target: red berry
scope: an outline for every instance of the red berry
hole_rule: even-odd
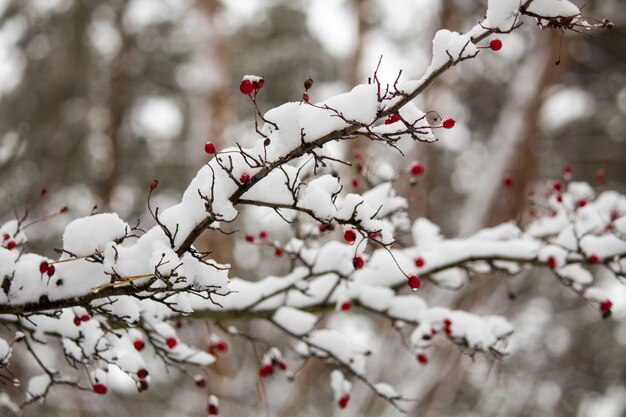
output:
[[[490,41],[489,46],[492,51],[499,51],[502,47],[502,41],[496,38]]]
[[[450,319],[446,318],[443,321],[444,327],[450,327],[452,323]]]
[[[351,305],[350,302],[346,301],[345,300],[342,304],[341,302],[340,309],[342,311],[349,311],[351,309]]]
[[[547,265],[551,268],[554,268],[556,265],[556,260],[553,256],[549,256],[546,261]]]
[[[577,206],[581,208],[585,206],[587,203],[586,199],[582,198],[584,199],[579,199],[577,203]]]
[[[416,267],[420,268],[424,266],[425,262],[423,258],[421,257],[419,257],[415,259],[415,263]]]
[[[240,92],[245,95],[247,95],[251,94],[254,88],[254,87],[251,81],[249,80],[243,80],[240,85]]]
[[[49,277],[51,277],[55,272],[55,266],[53,265],[49,265],[46,272]]]
[[[250,179],[250,175],[247,173],[242,173],[240,177],[240,181],[241,183],[245,183],[249,181]]]
[[[602,183],[606,181],[606,173],[604,169],[599,169],[596,175],[597,180]]]
[[[344,394],[338,401],[338,404],[339,408],[344,409],[347,407],[348,403],[350,398],[348,394]]]
[[[353,188],[358,188],[359,184],[359,183],[358,179],[354,179],[353,178],[352,183]]]
[[[422,353],[419,353],[417,356],[417,358],[418,362],[422,365],[426,365],[428,363],[428,359],[426,355]]]
[[[600,261],[599,257],[595,254],[591,254],[588,258],[588,261],[593,264],[598,263]]]
[[[218,415],[218,408],[217,406],[213,404],[209,404],[207,409],[208,415]]]
[[[148,371],[145,369],[139,369],[137,372],[137,374],[138,378],[143,379],[145,379],[148,375]]]
[[[503,179],[503,183],[505,187],[511,187],[513,184],[513,179],[510,175],[506,175]]]
[[[356,150],[353,152],[353,156],[355,160],[361,160],[363,157],[362,151]]]
[[[390,123],[395,123],[399,121],[400,119],[399,115],[396,114],[392,114],[390,117]]]
[[[265,240],[268,236],[268,233],[265,231],[263,230],[259,232],[259,237],[261,240]]]
[[[390,118],[386,118],[388,119],[385,119],[384,124],[387,125],[391,124],[392,123]]]
[[[572,176],[571,175],[573,171],[571,165],[567,164],[566,163],[563,167],[563,175],[566,177]]]
[[[5,241],[9,239],[10,237],[11,236],[7,233],[3,233],[3,241]]]
[[[249,243],[254,243],[255,239],[254,235],[250,234],[247,234],[245,237],[246,242]]]
[[[15,241],[12,240],[7,243],[7,248],[10,250],[14,249],[17,245]]]
[[[47,262],[46,261],[42,261],[39,266],[39,270],[41,274],[46,273],[48,270],[48,266],[49,266]]]
[[[418,162],[416,161],[412,163],[409,168],[411,175],[415,176],[419,176],[422,175],[424,170],[422,165]]]
[[[555,181],[552,186],[552,188],[556,191],[560,192],[562,190],[562,186],[560,181]]]
[[[308,93],[303,93],[302,98],[303,101],[307,103],[309,103],[309,97]]]
[[[364,261],[362,257],[358,256],[357,256],[353,258],[352,263],[355,270],[358,270],[364,267]]]
[[[177,341],[174,337],[170,337],[166,339],[166,344],[168,347],[168,348],[172,349],[177,345]]]
[[[599,306],[600,310],[604,317],[608,317],[611,313],[612,303],[609,299],[600,302]]]
[[[212,155],[216,153],[216,149],[214,144],[210,142],[207,142],[204,148],[206,153],[210,155]]]
[[[561,203],[563,200],[562,194],[557,194],[556,198],[557,202]]]
[[[274,256],[277,257],[281,257],[283,255],[283,251],[282,248],[279,247],[275,247],[274,252]]]
[[[264,79],[262,78],[260,79],[254,83],[255,88],[259,89],[263,88],[264,84]]]
[[[148,382],[145,380],[143,379],[139,381],[139,392],[141,392],[147,390],[149,387]]]
[[[139,351],[143,350],[145,346],[145,342],[142,340],[138,339],[133,342],[133,345],[136,350]]]
[[[89,320],[90,318],[91,317],[87,314],[84,314],[80,316],[80,318],[81,322],[85,322]]]
[[[273,367],[271,364],[267,364],[267,365],[262,366],[259,371],[259,375],[262,379],[263,378],[273,373]]]
[[[228,346],[226,342],[222,340],[220,340],[215,344],[216,350],[223,353],[226,352],[228,350]]]
[[[442,127],[446,129],[450,129],[454,127],[455,126],[455,122],[454,119],[450,118],[443,120],[442,125]]]
[[[285,362],[280,361],[279,363],[278,361],[278,367],[281,371],[285,371],[287,370],[287,366]]]
[[[73,320],[74,325],[76,326],[80,326],[81,322],[80,318],[77,316],[75,316]]]
[[[620,217],[620,215],[618,211],[616,210],[612,210],[610,214],[610,217],[611,221],[614,221]]]
[[[378,234],[377,232],[373,232],[371,233],[370,234],[370,238],[374,240],[378,238]]]
[[[356,239],[356,232],[350,229],[349,229],[344,232],[344,240],[349,243],[353,243]]]
[[[410,275],[408,279],[408,284],[410,288],[414,291],[415,291],[421,287],[421,280],[415,275]]]
[[[93,385],[93,391],[98,394],[103,395],[107,393],[107,388],[104,384],[100,383],[97,383]]]

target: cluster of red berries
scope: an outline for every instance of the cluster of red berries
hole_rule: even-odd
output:
[[[274,373],[274,368],[276,367],[281,371],[283,372],[287,370],[287,366],[285,362],[277,360],[273,358],[272,358],[271,362],[263,365],[262,366],[259,370],[259,376],[262,378],[266,377]]]
[[[387,125],[395,123],[399,121],[400,119],[399,115],[395,114],[393,114],[389,116],[385,119],[384,124]]]
[[[56,270],[54,265],[50,264],[46,261],[42,261],[39,266],[39,270],[42,275],[44,274],[44,273],[48,275],[48,277],[52,277],[54,274]]]
[[[80,326],[82,322],[86,322],[90,320],[90,316],[86,313],[81,315],[76,315],[73,320],[74,325],[76,326]]]
[[[245,78],[241,81],[240,86],[240,92],[245,95],[251,95],[254,91],[255,97],[258,92],[264,85],[264,78],[258,78],[253,80]]]
[[[207,351],[211,354],[215,356],[218,354],[223,354],[227,352],[228,350],[228,345],[225,341],[218,338],[214,338],[216,339],[211,340],[207,348]]]

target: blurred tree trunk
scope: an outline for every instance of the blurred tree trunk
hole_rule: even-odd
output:
[[[489,160],[477,185],[465,204],[460,222],[461,235],[468,235],[488,225],[496,224],[510,218],[518,218],[526,205],[527,193],[534,176],[536,164],[536,156],[533,149],[537,139],[537,120],[543,99],[543,93],[557,78],[562,71],[564,64],[558,66],[554,64],[561,50],[565,52],[565,38],[561,46],[561,32],[551,31],[546,41],[538,46],[525,61],[521,63],[517,72],[513,77],[508,99],[504,105],[490,139],[489,148]],[[503,179],[506,174],[513,176],[514,186],[513,190],[502,186]]]

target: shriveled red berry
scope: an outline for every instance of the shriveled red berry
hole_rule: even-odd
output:
[[[498,51],[502,48],[502,44],[501,40],[496,38],[497,39],[492,39],[489,44],[490,49],[493,51]]]
[[[197,375],[194,379],[195,384],[197,388],[205,388],[206,386],[206,382],[205,378],[200,375]]]
[[[423,267],[425,264],[425,262],[423,258],[421,257],[419,257],[415,259],[415,266],[419,268]]]
[[[166,339],[166,344],[168,347],[168,348],[172,349],[176,346],[178,342],[177,341],[174,337],[170,337]]]
[[[243,183],[247,183],[250,179],[250,175],[247,173],[242,173],[240,177],[240,182]]]
[[[48,271],[48,267],[49,265],[47,261],[42,261],[39,266],[39,270],[42,274],[47,272]]]
[[[309,97],[308,93],[303,93],[302,98],[303,101],[307,103],[309,103],[310,98]]]
[[[3,241],[5,241],[9,239],[10,237],[11,236],[7,233],[3,233]]]
[[[356,232],[353,230],[349,229],[344,232],[344,240],[349,243],[353,243],[356,239]]]
[[[503,179],[503,185],[506,187],[511,187],[513,184],[513,178],[509,175],[505,175]]]
[[[207,142],[204,148],[206,153],[210,155],[212,155],[216,153],[216,149],[215,145],[211,142]]]
[[[208,415],[218,415],[219,413],[219,411],[217,406],[213,404],[209,404],[207,410]]]
[[[554,268],[556,265],[556,260],[553,256],[549,256],[546,261],[547,265],[551,268]]]
[[[414,291],[418,290],[421,286],[421,280],[415,275],[410,275],[408,279],[408,284],[410,288]]]
[[[428,358],[425,354],[421,353],[420,352],[417,356],[417,358],[418,362],[422,365],[426,365],[428,362]]]
[[[147,370],[142,368],[137,371],[137,376],[139,379],[143,379],[147,378],[148,374],[148,372]]]
[[[344,409],[346,408],[350,399],[350,397],[348,394],[344,394],[338,401],[338,404],[339,408]]]
[[[454,127],[455,125],[455,120],[451,118],[449,118],[442,121],[442,127],[446,129],[450,129]]]
[[[562,194],[558,193],[560,194],[557,194],[556,198],[557,202],[561,203],[563,200]]]
[[[424,170],[423,166],[419,163],[420,162],[415,161],[409,166],[409,170],[412,176],[419,176],[423,174]]]
[[[251,94],[254,88],[254,87],[251,81],[246,79],[247,80],[243,80],[240,85],[240,92],[245,95],[247,95]]]
[[[138,339],[133,342],[133,344],[134,348],[138,351],[142,351],[143,350],[145,346],[145,342],[142,340]]]
[[[93,392],[94,392],[100,395],[103,395],[107,393],[107,386],[101,383],[97,383],[93,385]]]
[[[349,311],[351,309],[351,305],[350,302],[346,301],[345,301],[341,303],[340,308],[341,311]]]
[[[358,270],[364,267],[364,262],[363,258],[359,256],[355,256],[352,261],[353,266],[355,270]]]
[[[139,382],[139,392],[142,392],[148,389],[149,388],[149,384],[148,383],[145,379],[141,379]]]

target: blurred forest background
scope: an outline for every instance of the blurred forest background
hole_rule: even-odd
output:
[[[161,181],[153,203],[164,208],[177,202],[192,176],[208,160],[202,145],[209,139],[220,148],[249,141],[253,123],[251,104],[237,90],[243,74],[262,74],[267,82],[259,97],[262,110],[301,98],[303,81],[310,75],[315,81],[310,98],[317,102],[368,80],[382,54],[382,79],[392,83],[401,68],[404,79],[419,76],[430,62],[431,39],[437,29],[467,30],[484,15],[486,0],[326,0],[322,1],[254,0],[0,0],[0,219],[7,220],[43,187],[49,192],[33,217],[69,207],[68,215],[30,229],[31,249],[51,257],[65,225],[72,219],[96,211],[115,211],[132,224],[136,217],[151,225],[146,209],[148,185],[153,178]],[[538,29],[530,19],[519,32],[503,37],[504,48],[454,68],[419,98],[418,107],[456,118],[456,128],[439,133],[436,145],[416,144],[405,158],[358,140],[355,145],[373,165],[382,160],[402,165],[418,159],[426,168],[418,184],[401,183],[398,190],[410,200],[410,217],[427,216],[449,236],[465,235],[515,217],[523,224],[534,206],[529,195],[542,195],[549,179],[560,179],[563,164],[571,164],[574,180],[585,180],[599,187],[626,192],[626,0],[587,0],[583,9],[584,16],[612,19],[615,30],[580,34]],[[596,312],[553,282],[544,271],[534,270],[507,281],[496,275],[478,276],[461,292],[426,289],[423,295],[428,303],[506,315],[516,325],[516,353],[500,362],[464,356],[456,349],[441,347],[429,365],[422,368],[402,346],[389,324],[355,311],[325,318],[332,326],[356,329],[367,339],[379,338],[378,361],[368,370],[375,380],[387,380],[416,401],[410,416],[541,416],[626,417],[626,311],[617,309],[614,318],[602,322]],[[229,339],[231,350],[207,371],[210,391],[221,398],[222,415],[321,416],[393,416],[394,412],[357,383],[348,410],[338,411],[332,401],[326,368],[309,362],[290,383],[281,377],[255,385],[258,362],[249,342]],[[205,416],[206,391],[196,389],[187,374],[152,372],[152,388],[143,394],[121,389],[105,398],[57,388],[42,410],[31,406],[27,416]],[[243,232],[232,236],[205,235],[199,245],[212,250],[219,261],[233,263],[233,274],[251,279],[288,270],[289,262],[243,242]],[[231,228],[255,232],[268,229],[275,239],[288,239],[289,228],[250,213]],[[251,322],[241,328],[280,346],[285,344],[265,322]],[[183,337],[206,344],[206,326],[202,323],[184,323]],[[358,175],[355,169],[343,175],[347,187]],[[512,190],[501,186],[505,174],[513,177]],[[340,148],[349,161],[355,149]]]

